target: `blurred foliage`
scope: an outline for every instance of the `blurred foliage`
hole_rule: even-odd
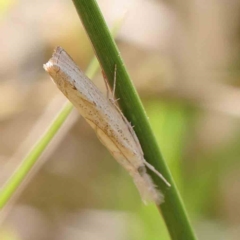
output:
[[[14,0],[0,0],[0,18],[4,17],[3,16],[7,11],[16,1]]]
[[[7,229],[9,228],[1,229],[0,227],[0,239],[5,240],[20,240],[20,238],[18,238],[16,234],[13,234],[15,233],[11,230],[13,229]]]

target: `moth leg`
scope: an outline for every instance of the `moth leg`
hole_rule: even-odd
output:
[[[127,124],[128,128],[132,134],[132,135],[142,154],[143,156],[142,148],[141,150],[140,144],[131,124],[126,118],[123,114],[122,112],[116,103],[119,99],[115,99],[116,82],[117,66],[115,63],[114,76],[113,92],[111,89],[108,83],[107,77],[106,76],[103,70],[102,71],[103,76],[107,91],[107,96],[110,101],[116,108],[122,117],[125,123]],[[111,91],[112,92],[112,96],[113,97],[109,98],[109,91]]]
[[[108,83],[108,81],[105,73],[102,69],[102,73],[106,88],[107,92],[107,97],[109,100],[109,92],[111,92],[111,89]]]
[[[113,88],[111,92],[111,94],[112,96],[108,99],[115,104],[115,102],[116,102],[120,99],[115,99],[115,94],[116,86],[116,82],[117,70],[117,66],[115,63],[114,70],[114,77],[113,81],[114,79],[113,84]]]
[[[163,175],[159,172],[150,164],[144,159],[143,160],[143,161],[146,167],[156,174],[158,176],[165,182],[168,187],[170,187],[171,186],[169,182],[165,179]]]
[[[128,128],[132,134],[132,135],[142,154],[143,156],[143,153],[139,142],[134,130],[133,131],[133,126],[131,124],[126,118],[123,114],[122,112],[116,104],[116,102],[120,99],[115,99],[116,82],[117,70],[117,64],[115,64],[114,73],[114,81],[112,93],[112,98],[109,98],[109,94],[107,94],[108,99],[109,99],[116,108],[121,115],[126,124],[127,124]],[[112,89],[109,86],[107,79],[107,78],[104,72],[102,70],[104,78],[104,79],[106,86],[107,90]]]
[[[115,65],[114,70],[114,77],[113,90],[111,90],[111,87],[109,85],[108,80],[104,71],[102,69],[102,73],[104,80],[107,91],[107,98],[116,106],[115,102],[116,102],[120,99],[115,99],[116,82],[117,67],[116,63]],[[110,93],[112,94],[109,94]]]
[[[132,126],[130,122],[126,119],[126,118],[122,113],[122,117],[125,122],[126,123],[128,128],[132,135],[134,140],[138,147],[140,152],[142,155],[143,157],[143,152],[139,141],[137,136],[133,128],[135,127],[133,126]]]
[[[115,63],[114,72],[114,81],[112,95],[113,99],[115,99],[115,95],[116,85],[116,78],[117,74],[116,76],[117,72],[117,66]]]
[[[112,99],[109,100],[112,101],[115,106],[116,104],[115,103],[121,98],[117,98],[116,100],[115,96],[116,84],[117,70],[117,64],[115,64],[114,71],[114,81],[112,95]]]

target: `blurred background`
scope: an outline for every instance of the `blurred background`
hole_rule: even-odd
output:
[[[223,239],[234,240],[239,239],[240,231],[240,161],[240,89],[240,1],[198,0],[181,1],[175,0],[97,0],[110,28],[120,19],[125,18],[117,37],[117,43],[128,70],[144,104],[150,122],[164,157],[175,179],[191,221],[199,239]],[[127,173],[119,166],[97,139],[93,131],[74,110],[39,161],[11,203],[1,214],[0,239],[9,240],[80,239],[101,240],[170,239],[160,215],[153,205],[145,206],[141,201],[136,189]],[[23,158],[45,131],[66,101],[41,66],[48,61],[55,46],[61,45],[73,58],[84,71],[93,57],[93,51],[71,0],[0,0],[0,181],[1,188],[19,165]],[[104,91],[104,84],[100,72],[93,81]]]

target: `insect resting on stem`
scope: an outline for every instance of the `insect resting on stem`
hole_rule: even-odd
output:
[[[164,177],[150,164],[145,159],[139,141],[131,125],[124,116],[120,109],[117,105],[114,97],[116,85],[116,76],[117,66],[115,66],[114,77],[114,84],[112,94],[112,98],[109,98],[109,93],[110,89],[107,83],[106,77],[104,75],[107,91],[107,97],[103,95],[103,94],[93,83],[78,67],[68,54],[61,47],[57,47],[54,52],[52,57],[44,66],[44,68],[49,74],[58,87],[62,92],[72,103],[78,110],[82,116],[94,130],[99,139],[105,147],[109,150],[112,155],[128,172],[131,176],[144,202],[154,202],[158,204],[163,201],[163,197],[159,190],[155,187],[151,178],[146,171],[146,167],[148,168],[156,174],[170,187],[170,185]]]

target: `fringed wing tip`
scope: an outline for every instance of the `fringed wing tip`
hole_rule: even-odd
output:
[[[53,67],[58,65],[60,58],[63,52],[65,52],[63,48],[59,46],[57,46],[54,50],[52,56],[49,61],[45,64],[44,63],[43,68],[48,72],[50,72],[53,68]]]

